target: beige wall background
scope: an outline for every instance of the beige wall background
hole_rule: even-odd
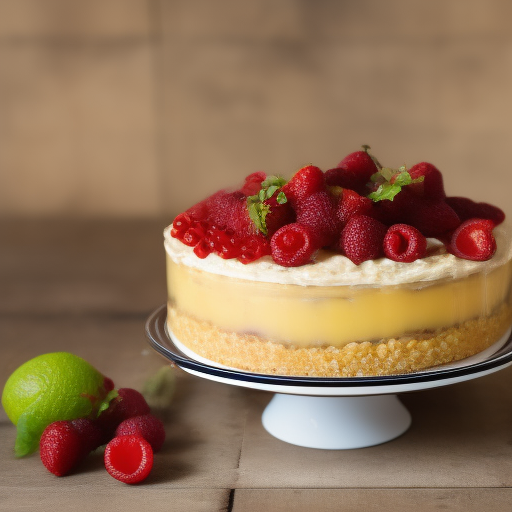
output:
[[[238,182],[247,174],[259,169],[288,176],[304,164],[313,163],[327,169],[365,142],[386,165],[397,166],[428,159],[443,171],[448,193],[493,202],[512,214],[510,169],[512,130],[512,3],[507,0],[109,0],[0,0],[0,214],[7,216],[171,216],[215,190]]]

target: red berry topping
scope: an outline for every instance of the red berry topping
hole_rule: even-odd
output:
[[[245,178],[245,182],[241,190],[242,193],[246,196],[250,196],[254,195],[258,193],[261,187],[261,183],[266,179],[266,173],[261,171],[252,173]]]
[[[238,258],[238,260],[245,264],[250,263],[266,255],[270,255],[270,245],[267,239],[262,235],[254,235],[243,240],[240,245],[240,255]]]
[[[176,238],[181,239],[183,235],[191,226],[193,222],[192,218],[186,213],[181,213],[174,219],[171,230],[171,236]]]
[[[247,198],[241,191],[229,192],[222,190],[210,196],[207,200],[208,214],[207,220],[210,225],[214,225],[221,229],[231,229],[239,237],[244,237],[255,233],[255,228],[251,219],[250,219],[247,207]]]
[[[434,165],[426,162],[421,162],[410,168],[408,172],[413,180],[423,177],[425,178],[422,182],[414,183],[408,185],[409,190],[417,195],[431,199],[442,199],[446,197],[444,189],[442,174]]]
[[[383,248],[383,243],[387,230],[385,225],[373,218],[363,215],[358,215],[351,218],[347,223],[341,234],[339,245],[340,251],[344,254],[354,263],[358,265],[367,260],[376,259],[382,257],[384,253]]]
[[[425,256],[427,248],[427,241],[420,231],[410,225],[404,224],[395,224],[389,228],[384,238],[383,246],[386,257],[397,262],[404,262],[409,263]]]
[[[83,450],[85,455],[96,449],[104,443],[104,436],[103,432],[95,422],[87,418],[81,418],[70,421],[71,426],[77,431],[81,439]]]
[[[477,261],[484,261],[490,259],[496,251],[496,242],[492,232],[494,225],[492,221],[485,219],[471,219],[462,223],[453,234],[450,243],[448,247],[448,251],[460,258]]]
[[[382,200],[374,203],[373,216],[388,226],[399,223],[407,223],[409,214],[413,210],[417,204],[418,198],[408,190],[409,186],[400,189],[402,190],[391,200]]]
[[[325,185],[324,174],[317,166],[309,165],[298,170],[286,185],[283,186],[282,190],[294,208],[302,201],[309,196],[317,192],[325,190]]]
[[[153,465],[153,451],[149,442],[139,435],[127,435],[116,437],[107,444],[104,455],[105,466],[109,474],[114,478],[122,482],[129,484],[134,484],[143,481],[149,474]]]
[[[348,189],[344,189],[339,201],[336,214],[342,226],[344,226],[352,216],[364,214],[367,216],[373,207],[373,203],[371,199],[360,195],[355,191]]]
[[[57,421],[47,426],[42,435],[40,441],[40,455],[43,465],[52,473],[57,476],[64,476],[77,466],[87,453],[84,449],[81,436],[77,430],[73,427],[69,421]]]
[[[495,226],[503,222],[505,218],[505,213],[499,208],[487,203],[477,203],[468,198],[462,197],[447,197],[446,201],[449,206],[454,209],[461,221],[464,221],[473,218],[487,219],[493,221]]]
[[[341,225],[337,215],[337,206],[335,198],[325,191],[321,191],[312,194],[301,201],[296,207],[297,223],[308,227],[315,235],[318,239],[321,247],[333,245],[338,239]]]
[[[296,215],[289,201],[281,204],[277,201],[278,194],[277,193],[265,200],[264,204],[269,206],[270,210],[265,219],[267,231],[267,237],[271,238],[276,231],[284,225],[292,223],[296,221]]]
[[[150,414],[146,415],[134,417],[123,421],[117,428],[115,433],[116,437],[127,435],[140,435],[150,443],[154,453],[158,452],[161,448],[165,440],[165,430],[162,421],[156,417]]]
[[[326,171],[325,176],[326,184],[330,186],[339,186],[353,190],[362,195],[366,195],[368,191],[367,185],[370,181],[371,176],[379,170],[374,161],[367,151],[356,151],[348,155],[338,164],[337,168]]]
[[[118,426],[122,421],[131,417],[144,415],[150,413],[150,408],[147,403],[142,394],[134,389],[128,388],[120,388],[118,391],[118,396],[111,401],[108,408],[102,412],[96,421],[97,425],[105,433],[105,439],[110,439]]]
[[[311,258],[315,251],[321,247],[315,234],[309,227],[296,223],[284,225],[273,236],[271,240],[271,244],[272,257],[276,263],[286,267],[293,267],[303,265],[311,261]]]
[[[193,251],[199,258],[203,259],[213,252],[213,249],[207,239],[208,238],[203,238],[196,244]]]
[[[430,200],[417,198],[414,206],[406,217],[406,222],[420,230],[423,235],[427,237],[443,237],[446,233],[455,230],[460,224],[460,219],[453,209],[443,200]]]

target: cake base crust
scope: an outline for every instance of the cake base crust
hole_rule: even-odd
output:
[[[298,348],[267,340],[256,335],[228,332],[182,313],[169,304],[167,321],[169,327],[181,343],[200,356],[223,365],[247,371],[265,374],[322,377],[345,377],[401,374],[423,370],[463,359],[479,353],[489,347],[502,337],[512,323],[512,309],[504,305],[495,314],[488,317],[470,320],[450,328],[403,337],[380,340],[376,342],[352,342],[341,348],[329,347]]]

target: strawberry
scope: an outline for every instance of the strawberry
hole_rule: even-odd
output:
[[[342,232],[339,240],[338,249],[350,259],[354,264],[358,265],[365,261],[379,258],[383,256],[383,243],[387,230],[385,225],[373,218],[363,215],[357,215],[350,218]]]
[[[383,244],[385,256],[394,261],[410,263],[425,256],[427,248],[427,241],[420,231],[413,227],[405,224],[395,224],[388,229],[384,238]]]
[[[40,441],[40,457],[43,464],[50,472],[57,476],[64,476],[77,466],[82,460],[87,453],[84,449],[81,436],[78,430],[74,428],[70,421],[57,421],[47,426],[42,435]]]
[[[125,435],[139,435],[148,441],[152,448],[154,453],[157,453],[161,448],[165,440],[165,431],[164,426],[161,420],[151,414],[140,416],[130,418],[120,423],[116,430],[115,435],[117,437]]]
[[[409,215],[417,203],[417,197],[408,190],[408,187],[404,187],[392,200],[382,200],[374,203],[373,208],[372,215],[383,223],[389,226],[394,224],[406,222]]]
[[[460,225],[460,219],[452,208],[443,200],[435,200],[421,199],[418,197],[416,202],[414,208],[410,210],[406,216],[406,223],[411,225],[419,230],[425,237],[443,237],[447,232],[451,232]]]
[[[104,460],[107,471],[112,477],[122,482],[129,484],[134,484],[143,481],[149,474],[153,465],[153,451],[149,442],[139,435],[123,435],[113,439],[106,445],[104,456]]]
[[[351,153],[344,158],[336,167],[325,172],[325,181],[328,186],[339,186],[353,190],[363,196],[367,195],[368,191],[367,185],[370,181],[372,175],[379,170],[374,160],[367,150],[369,146],[363,146],[364,150]]]
[[[445,201],[457,214],[462,222],[463,221],[473,218],[487,219],[493,221],[495,226],[503,222],[505,218],[505,213],[499,208],[490,204],[481,202],[480,204],[468,198],[462,197],[447,197]]]
[[[270,238],[278,229],[287,224],[295,222],[296,218],[295,212],[289,202],[279,204],[277,200],[278,195],[274,194],[270,198],[265,200],[263,203],[269,207],[269,213],[267,214],[265,219],[267,232],[267,237]]]
[[[363,214],[371,216],[370,213],[373,207],[373,202],[368,198],[360,195],[355,191],[348,189],[343,189],[337,208],[336,214],[341,226],[344,226],[353,215]]]
[[[325,187],[324,173],[317,166],[309,165],[298,170],[286,185],[283,186],[282,190],[294,208],[302,201],[314,193],[326,190]]]
[[[128,388],[119,388],[117,396],[110,402],[109,407],[100,414],[96,421],[97,426],[104,432],[104,440],[109,440],[113,435],[117,427],[122,421],[131,417],[144,415],[150,413],[150,409],[142,394],[134,389]]]
[[[257,171],[249,175],[245,178],[245,182],[241,189],[241,191],[245,196],[249,196],[254,195],[258,193],[261,187],[261,183],[266,179],[266,173],[261,171]]]
[[[419,196],[435,200],[445,199],[446,195],[444,189],[442,174],[434,165],[426,162],[421,162],[410,168],[408,172],[413,180],[423,177],[423,181],[411,184],[409,187],[410,191]]]
[[[296,223],[292,223],[282,227],[273,235],[270,245],[271,245],[272,257],[276,263],[286,267],[294,267],[303,265],[311,261],[313,255],[321,246],[313,231],[307,226]]]
[[[485,219],[470,219],[465,221],[456,229],[451,238],[451,241],[447,248],[449,252],[460,258],[477,261],[484,261],[490,259],[496,251],[496,242],[492,232],[494,224],[491,220]]]
[[[339,236],[341,224],[337,216],[337,206],[335,198],[326,191],[320,191],[312,194],[301,201],[296,207],[297,223],[306,226],[313,232],[314,232],[319,240],[320,246],[329,246],[335,243]]]
[[[249,216],[247,208],[247,198],[241,191],[229,192],[222,190],[209,197],[206,201],[208,210],[208,214],[206,219],[210,225],[214,225],[221,229],[232,229],[238,237],[243,237],[251,235],[255,233],[255,228]]]

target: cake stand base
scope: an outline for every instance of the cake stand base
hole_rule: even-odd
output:
[[[283,441],[300,446],[321,449],[352,449],[373,446],[392,440],[405,432],[411,424],[411,415],[395,395],[362,396],[358,397],[325,397],[290,395],[277,393],[272,399],[264,411],[262,418],[263,425],[270,434]]]

